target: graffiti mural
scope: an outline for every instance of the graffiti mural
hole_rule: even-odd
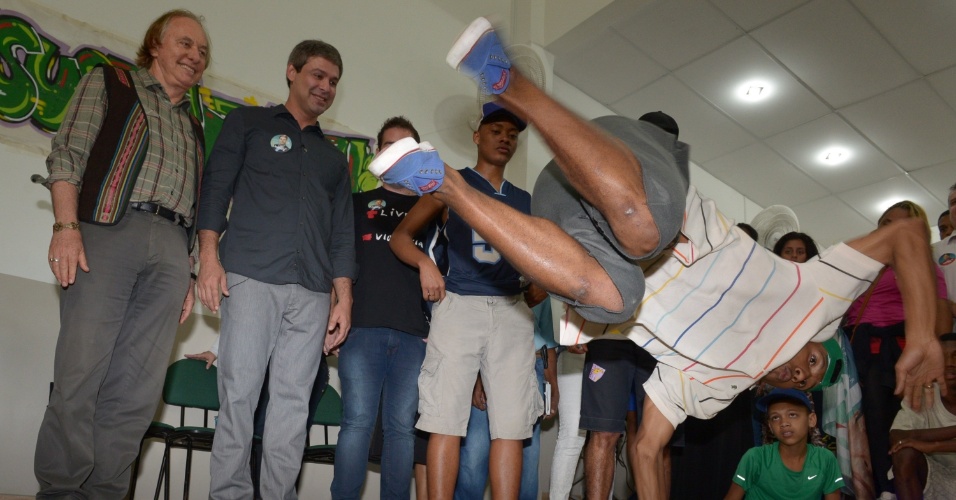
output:
[[[51,134],[57,130],[62,119],[74,88],[84,74],[98,64],[111,64],[129,69],[133,66],[127,61],[98,49],[86,47],[79,49],[72,55],[64,55],[60,44],[44,35],[25,18],[3,11],[0,15],[0,96],[0,121],[16,124],[30,124],[40,132]]]
[[[75,88],[82,76],[99,64],[106,64],[128,69],[135,69],[134,63],[103,48],[82,46],[71,53],[69,47],[43,32],[37,24],[22,14],[0,9],[0,124],[9,127],[31,127],[40,134],[52,136],[59,128]],[[228,112],[241,106],[257,105],[254,98],[239,99],[222,94],[200,85],[190,89],[191,113],[203,123],[207,145],[206,151],[210,151]],[[348,157],[353,190],[359,192],[374,188],[377,182],[367,170],[372,154],[371,138],[359,136],[347,136],[330,133],[326,136]]]

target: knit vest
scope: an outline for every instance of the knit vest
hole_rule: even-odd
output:
[[[144,162],[149,142],[149,129],[147,120],[129,71],[109,65],[99,65],[103,70],[107,98],[106,115],[90,152],[79,197],[78,212],[79,219],[88,223],[108,226],[117,224],[125,214],[138,176]],[[190,120],[196,145],[195,189],[193,211],[194,215],[198,206],[199,191],[204,161],[204,136],[202,127],[197,118],[190,114]],[[194,240],[194,223],[189,232],[188,244],[191,250]]]

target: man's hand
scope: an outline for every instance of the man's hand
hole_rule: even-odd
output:
[[[201,303],[214,313],[219,311],[222,296],[229,296],[228,284],[225,272],[217,257],[210,259],[205,259],[201,261],[198,277],[197,286]]]
[[[179,324],[183,324],[188,317],[191,313],[195,302],[195,295],[194,293],[195,281],[190,277],[189,283],[181,314],[181,316],[179,320]]]
[[[350,312],[344,315],[341,311],[342,308],[337,305],[331,309],[324,345],[324,353],[328,355],[335,350],[346,340],[350,325]]]
[[[90,272],[85,254],[82,238],[80,231],[75,229],[63,229],[53,233],[48,253],[48,262],[54,275],[62,287],[66,288],[75,282],[77,266],[85,272]]]
[[[548,359],[547,368],[544,369],[543,377],[545,381],[550,384],[551,389],[550,410],[550,414],[546,412],[543,418],[548,419],[554,418],[557,414],[560,395],[557,380],[557,358],[556,349],[550,347],[547,351]]]
[[[567,351],[573,354],[585,354],[588,350],[586,344],[576,344],[567,347]]]
[[[52,271],[60,285],[65,288],[75,283],[77,266],[85,272],[90,272],[88,265],[81,233],[79,229],[70,229],[65,227],[60,230],[53,232],[48,253],[47,259]],[[79,191],[77,187],[63,180],[53,182],[50,186],[54,217],[55,221],[64,224],[78,221],[77,209],[78,205]]]
[[[217,359],[217,355],[210,351],[206,351],[198,354],[188,354],[184,355],[185,358],[190,359],[205,361],[207,371]]]
[[[351,288],[352,284],[350,278],[333,278],[333,290],[330,297],[331,306],[324,346],[324,353],[328,355],[334,351],[345,341],[351,326],[351,313],[353,301]]]
[[[222,296],[229,297],[229,290],[226,275],[218,256],[220,234],[214,231],[206,229],[198,230],[200,268],[197,283],[200,302],[214,313],[218,312]]]
[[[445,284],[444,279],[434,262],[430,265],[423,263],[420,267],[420,279],[423,297],[426,301],[433,302],[439,302],[445,298]]]
[[[935,442],[929,442],[912,439],[903,439],[893,443],[889,452],[891,455],[905,448],[912,448],[923,453],[933,453]]]
[[[923,341],[919,341],[907,339],[906,345],[895,367],[897,382],[894,394],[901,395],[909,402],[912,409],[918,412],[922,408],[932,406],[933,401],[932,383],[939,383],[941,395],[946,395],[947,389],[943,374],[943,362],[942,349],[937,339],[933,338]],[[923,402],[925,396],[925,407]]]
[[[542,288],[532,283],[524,290],[524,298],[528,307],[534,307],[548,298],[547,292]]]
[[[477,378],[473,391],[472,401],[472,405],[476,408],[483,411],[487,411],[487,402],[485,393],[483,389],[483,385],[479,374]]]

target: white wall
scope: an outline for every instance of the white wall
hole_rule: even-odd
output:
[[[262,101],[282,102],[286,94],[282,72],[289,49],[303,38],[321,38],[337,46],[344,56],[344,73],[335,104],[321,121],[334,129],[374,136],[384,118],[403,113],[415,123],[425,139],[436,145],[448,163],[456,167],[471,165],[475,153],[467,120],[475,111],[473,84],[444,65],[446,49],[472,15],[500,11],[507,20],[511,2],[503,0],[484,2],[479,6],[447,1],[407,0],[346,2],[289,0],[267,9],[252,1],[194,0],[189,8],[205,16],[213,45],[213,63],[206,77],[243,86]],[[47,191],[29,182],[30,175],[45,172],[44,149],[32,141],[0,140],[0,235],[0,341],[0,421],[5,425],[0,437],[0,494],[32,495],[38,489],[32,470],[34,444],[47,393],[58,326],[58,291],[45,261],[53,217]],[[132,51],[149,22],[163,11],[180,5],[164,0],[136,6],[125,0],[78,2],[12,0],[8,8],[43,12],[43,7],[90,25],[75,25],[73,36],[81,36],[89,30],[103,30],[119,44],[110,48],[132,59]],[[693,165],[692,181],[718,202],[729,217],[748,221],[760,208]],[[509,170],[509,179],[528,189],[551,155],[533,131],[528,134]],[[206,350],[217,334],[218,320],[198,310],[179,330],[172,361],[187,353]],[[609,111],[558,79],[552,88],[558,99],[589,119]],[[304,475],[302,498],[327,498],[332,467],[308,465]],[[151,445],[144,456],[138,492],[152,492],[161,450]],[[208,491],[208,454],[196,453],[194,458],[191,494],[203,497]],[[540,487],[546,492],[550,456],[557,427],[544,432]],[[183,453],[173,453],[173,496],[182,489]],[[378,498],[378,475],[370,472],[364,498]],[[161,411],[158,417],[174,424],[179,416]],[[331,384],[339,387],[334,369]],[[50,31],[52,38],[67,37]]]

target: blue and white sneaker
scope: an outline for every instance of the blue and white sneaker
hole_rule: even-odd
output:
[[[452,67],[475,80],[481,92],[490,95],[502,94],[509,85],[511,63],[504,51],[491,23],[486,18],[478,18],[469,25],[459,37],[446,57],[446,62]]]
[[[408,137],[395,142],[377,155],[369,165],[369,171],[376,177],[388,184],[404,188],[420,196],[435,191],[441,186],[444,176],[444,164],[437,152],[428,142],[417,143],[414,138]]]

